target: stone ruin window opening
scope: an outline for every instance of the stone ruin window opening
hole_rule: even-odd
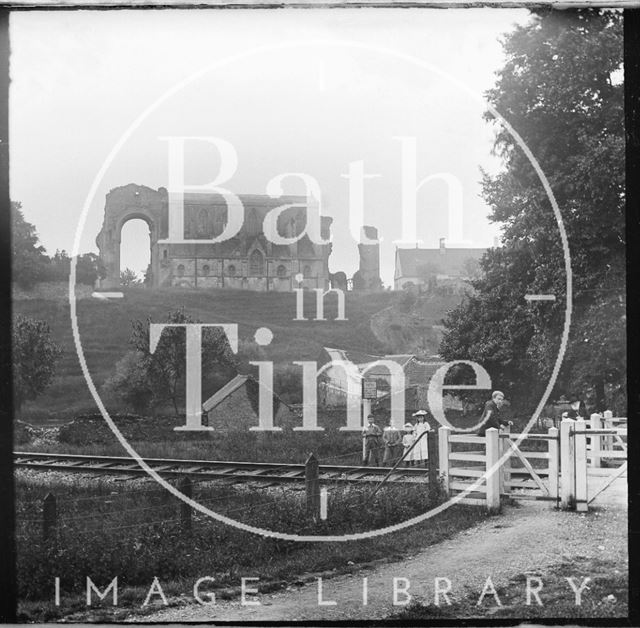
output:
[[[285,266],[280,264],[277,268],[276,273],[279,278],[285,278],[287,274],[287,271]]]
[[[210,267],[208,264],[204,264],[202,268],[202,275],[206,277],[208,277],[210,274]]]
[[[264,275],[264,258],[261,252],[255,249],[250,255],[249,262],[249,274],[253,276],[260,276]]]
[[[311,277],[312,273],[311,266],[309,265],[305,265],[303,269],[303,275],[306,279],[307,278]]]
[[[229,265],[227,269],[227,274],[232,277],[235,276],[236,272],[236,267],[233,265]]]
[[[179,264],[177,267],[177,276],[179,277],[183,277],[185,273],[185,267],[183,264]]]
[[[143,281],[151,263],[151,239],[150,226],[147,221],[141,218],[134,217],[127,220],[123,223],[120,232],[120,244],[118,277],[126,269],[130,269],[134,271],[141,282]]]

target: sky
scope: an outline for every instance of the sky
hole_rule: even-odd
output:
[[[356,204],[347,175],[354,164],[362,161],[366,177],[363,190],[364,223],[376,226],[381,237],[381,273],[384,284],[392,286],[395,246],[416,246],[404,237],[409,230],[424,247],[434,247],[443,236],[448,246],[491,247],[500,228],[487,220],[489,209],[480,197],[481,168],[495,174],[501,163],[491,152],[495,128],[484,120],[483,93],[495,84],[495,73],[504,63],[500,37],[528,19],[526,10],[496,9],[442,10],[393,9],[291,10],[110,11],[14,12],[11,16],[10,170],[12,200],[21,201],[26,219],[35,224],[41,241],[51,255],[58,249],[71,250],[83,207],[89,207],[78,251],[98,251],[94,240],[101,226],[106,192],[129,183],[168,188],[168,144],[162,136],[214,137],[232,144],[238,166],[223,186],[235,193],[265,194],[269,180],[284,173],[305,173],[319,183],[321,213],[333,217],[333,250],[329,263],[331,273],[341,270],[351,276],[358,267],[357,240],[350,220]],[[200,185],[214,181],[225,165],[214,143],[192,139],[185,144],[185,183]],[[121,266],[143,272],[149,260],[148,226],[140,221],[130,221],[123,229]],[[450,229],[449,218],[453,188],[462,192],[457,229]],[[414,197],[417,217],[415,232],[409,229],[401,207]],[[283,180],[285,194],[305,194],[303,179],[291,176]],[[100,178],[96,179],[111,151],[119,142],[123,142]],[[130,125],[151,107],[149,114],[132,130]],[[415,184],[406,183],[415,159]]]

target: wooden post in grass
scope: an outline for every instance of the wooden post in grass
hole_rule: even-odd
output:
[[[586,422],[582,419],[575,420],[575,482],[576,488],[575,492],[576,506],[576,511],[586,512],[588,508],[587,471],[586,431]]]
[[[307,510],[310,513],[314,520],[318,520],[320,513],[320,493],[319,470],[319,464],[317,459],[313,453],[311,453],[305,463],[305,477],[306,499]]]
[[[573,507],[575,503],[575,452],[573,432],[574,424],[574,420],[570,419],[564,419],[561,421],[560,434],[560,454],[561,476],[561,507],[564,509],[569,509]]]
[[[429,493],[430,496],[435,496],[438,488],[438,450],[435,432],[430,431],[422,438],[427,438],[428,458],[428,471]]]
[[[180,517],[182,530],[185,532],[191,532],[192,514],[192,510],[191,506],[181,500],[180,509]],[[178,488],[187,498],[192,498],[193,494],[193,485],[191,479],[186,475],[179,483]]]
[[[43,539],[45,542],[51,539],[55,534],[57,523],[57,509],[56,498],[52,493],[48,493],[43,500]]]
[[[450,428],[443,426],[438,429],[438,438],[439,442],[438,467],[440,477],[442,477],[443,485],[443,489],[447,498],[449,495],[449,451],[450,446],[449,441]]]
[[[500,469],[498,465],[500,458],[500,446],[499,431],[495,428],[488,428],[485,433],[486,443],[486,502],[488,512],[493,514],[498,512],[500,508]]]

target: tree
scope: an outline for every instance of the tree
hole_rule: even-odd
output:
[[[153,390],[149,380],[146,365],[145,354],[137,351],[130,351],[117,363],[115,373],[104,383],[104,390],[118,397],[137,414],[142,414],[150,409],[154,396]]]
[[[99,256],[93,253],[86,253],[79,256],[76,265],[76,283],[94,286],[97,280],[97,279],[106,277],[106,270],[99,257]]]
[[[149,409],[153,411],[162,404],[171,403],[177,417],[184,402],[186,383],[186,336],[184,328],[165,328],[155,352],[150,353],[149,333],[151,318],[145,321],[137,320],[132,321],[132,334],[130,340],[133,351],[124,356],[116,368],[116,372],[105,384],[106,389],[116,394],[138,412]],[[202,370],[205,383],[218,382],[222,374],[228,378],[237,374],[237,362],[222,330],[214,328],[204,328],[202,338]],[[198,321],[185,314],[184,308],[168,313],[165,323],[174,324],[197,323]]]
[[[135,272],[131,268],[127,268],[120,272],[120,284],[124,287],[129,287],[141,285],[141,281]]]
[[[14,320],[13,329],[12,355],[14,378],[14,403],[18,416],[25,401],[33,400],[49,386],[55,373],[55,368],[62,352],[61,348],[51,339],[49,326],[46,322],[18,315]]]
[[[39,281],[45,280],[49,264],[49,260],[45,253],[45,249],[40,245],[35,226],[25,220],[21,207],[21,203],[11,201],[12,241],[12,279],[23,288],[29,289]]]
[[[506,63],[498,73],[495,87],[486,94],[490,103],[516,129],[545,172],[560,207],[570,247],[574,285],[574,312],[570,339],[557,386],[559,390],[592,393],[600,410],[606,406],[605,389],[623,389],[626,369],[624,308],[625,290],[623,86],[618,79],[622,65],[622,15],[613,11],[585,11],[564,12],[534,12],[529,23],[517,28],[503,39]],[[563,248],[552,208],[533,168],[511,135],[499,125],[493,149],[503,159],[504,169],[496,176],[483,175],[483,196],[491,208],[491,219],[502,225],[504,246],[487,252],[481,262],[482,277],[472,282],[476,292],[447,317],[441,352],[447,359],[470,358],[484,365],[498,385],[516,390],[523,400],[534,401],[545,387],[558,354],[566,304]],[[554,294],[557,301],[526,304],[525,294]]]
[[[76,283],[94,286],[97,279],[105,276],[105,270],[98,256],[93,253],[87,253],[78,256],[76,264]],[[55,254],[51,259],[49,278],[55,281],[68,281],[70,272],[71,263],[71,259],[65,250],[59,251],[57,249]]]

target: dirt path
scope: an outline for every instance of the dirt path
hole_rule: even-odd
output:
[[[628,568],[627,545],[627,516],[625,507],[618,504],[606,504],[587,514],[556,511],[547,503],[524,502],[518,507],[505,508],[502,516],[492,518],[441,543],[427,548],[407,560],[386,564],[354,574],[339,576],[323,581],[323,600],[336,601],[334,606],[319,606],[317,582],[271,594],[248,595],[247,600],[261,602],[254,606],[242,606],[239,599],[203,606],[198,604],[162,610],[152,615],[132,617],[128,621],[196,622],[205,621],[250,621],[383,619],[402,608],[393,604],[393,578],[405,578],[410,584],[408,592],[417,600],[433,603],[435,578],[449,578],[451,582],[451,600],[455,602],[470,593],[479,597],[486,580],[490,575],[496,588],[506,584],[513,576],[526,573],[543,577],[547,568],[565,562],[580,561],[580,570],[576,579],[589,574],[589,560],[600,559],[616,561],[624,573]],[[368,578],[368,605],[363,605],[363,576]],[[573,595],[567,584],[567,596]],[[247,573],[246,577],[258,575]]]

